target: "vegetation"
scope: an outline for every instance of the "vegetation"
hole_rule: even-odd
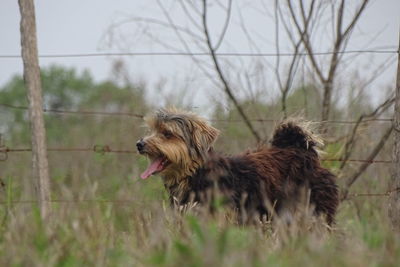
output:
[[[30,178],[30,153],[8,153],[8,160],[0,163],[0,266],[7,266],[274,266],[397,266],[400,261],[400,239],[391,232],[386,212],[387,200],[385,196],[369,197],[352,197],[340,204],[336,228],[328,232],[321,223],[306,216],[298,218],[298,223],[289,226],[278,224],[273,227],[267,223],[249,226],[241,226],[232,221],[229,212],[220,207],[217,214],[210,216],[195,208],[182,212],[170,208],[161,180],[157,177],[140,181],[139,176],[147,161],[135,154],[126,154],[83,152],[48,152],[52,182],[53,213],[47,222],[42,221],[36,204],[30,201],[35,199]],[[113,81],[95,82],[88,72],[77,73],[72,69],[54,66],[43,70],[42,75],[46,108],[64,110],[94,110],[132,112],[143,114],[154,109],[146,103],[145,86]],[[141,119],[123,116],[94,116],[45,113],[49,147],[92,147],[96,145],[108,145],[112,148],[135,150],[135,142],[143,133]],[[217,144],[219,150],[234,153],[254,146],[254,140],[234,109],[227,111],[216,104],[212,118],[223,134]],[[5,146],[14,147],[30,147],[29,127],[25,110],[0,107],[0,129],[4,135]],[[319,118],[320,108],[307,104],[305,100],[316,103],[319,96],[312,86],[294,90],[287,98],[288,114],[302,115],[309,119]],[[368,193],[386,192],[389,175],[385,164],[373,164],[352,188],[353,192]],[[352,155],[353,158],[365,158],[376,139],[386,127],[382,122],[363,126]],[[266,103],[243,99],[242,104],[251,118],[258,119],[281,118],[279,99],[274,102]],[[0,102],[16,106],[27,106],[22,77],[15,77],[0,89]],[[367,96],[348,102],[346,107],[333,106],[331,111],[333,119],[357,119],[358,114],[372,112]],[[339,185],[343,186],[345,178],[358,167],[357,163],[350,163],[342,171],[337,162],[326,162],[326,166],[339,174]],[[344,141],[337,137],[326,146],[326,157],[339,157],[343,151]],[[332,124],[329,129],[332,136],[339,137],[348,132],[351,126]],[[274,123],[257,121],[257,128],[267,140]],[[380,159],[390,159],[390,142],[380,153]]]

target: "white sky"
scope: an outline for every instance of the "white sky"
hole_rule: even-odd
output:
[[[39,54],[67,54],[120,51],[143,52],[167,51],[153,42],[145,34],[149,32],[172,46],[179,47],[179,42],[173,33],[159,27],[153,28],[140,27],[143,24],[132,23],[121,28],[119,32],[125,36],[124,40],[115,35],[111,44],[106,42],[104,36],[109,26],[113,23],[129,16],[165,19],[156,0],[116,0],[112,1],[98,0],[41,0],[35,2],[38,34]],[[124,57],[133,80],[148,80],[150,96],[156,103],[159,92],[155,89],[163,77],[168,82],[170,89],[177,87],[186,88],[187,84],[193,87],[188,98],[199,96],[203,101],[214,97],[206,76],[201,76],[191,60],[180,57],[156,56],[140,57]],[[399,34],[400,0],[374,0],[362,18],[347,50],[382,47],[388,50],[397,50]],[[271,53],[276,52],[274,44],[274,26],[270,18],[266,18],[264,8],[272,12],[272,1],[243,1],[234,1],[231,24],[223,44],[218,52],[251,52],[251,48],[239,27],[239,19],[237,10],[242,10],[244,20],[249,30],[255,37],[257,44],[262,52]],[[0,0],[0,55],[20,55],[19,14],[17,0]],[[40,58],[41,67],[53,64],[75,67],[80,70],[88,68],[97,81],[109,78],[112,58],[102,57],[90,58]],[[0,87],[16,73],[22,73],[22,59],[8,59],[0,58]],[[352,68],[361,72],[389,59],[388,55],[364,55]],[[396,63],[392,65],[379,79],[375,86],[368,89],[373,93],[394,80]],[[184,24],[188,23],[172,2],[161,0],[175,20]],[[210,27],[217,29],[221,28],[222,22],[220,14],[216,12],[210,14]],[[255,59],[248,59],[234,63],[246,67]],[[287,51],[287,45],[283,39],[281,52]],[[322,43],[320,51],[328,51]],[[186,81],[189,76],[197,81]],[[352,0],[348,6],[357,2]],[[378,32],[382,32],[371,41]],[[274,77],[266,75],[272,81]],[[198,51],[193,45],[193,51]]]

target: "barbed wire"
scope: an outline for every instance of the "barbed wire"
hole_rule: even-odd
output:
[[[94,204],[126,204],[137,203],[140,201],[133,199],[116,199],[112,200],[108,199],[52,199],[47,202],[54,203],[79,204],[85,203]],[[345,201],[353,197],[388,197],[392,193],[399,192],[400,188],[395,188],[397,189],[387,191],[382,193],[357,193],[349,194]],[[0,205],[4,205],[25,204],[37,204],[39,200],[12,200],[10,201],[0,201]]]
[[[39,55],[39,58],[71,58],[94,57],[121,56],[211,56],[210,52],[99,52],[91,53],[82,53],[60,54],[43,54]],[[301,53],[253,53],[249,52],[225,53],[215,53],[216,56],[227,57],[268,57],[291,56],[306,56],[311,55],[308,53],[303,52]],[[312,53],[313,55],[318,56],[336,54],[353,54],[357,53],[380,54],[395,54],[399,52],[395,50],[348,50],[346,51],[341,51],[335,52],[331,51],[321,52],[316,52]],[[4,59],[11,58],[21,58],[21,55],[16,54],[10,55],[6,55],[2,54],[0,57]]]
[[[128,112],[114,112],[96,111],[92,111],[78,110],[80,111],[65,110],[53,109],[43,108],[43,112],[50,113],[68,114],[89,115],[111,116],[125,116],[139,118],[143,118],[144,116],[140,114]],[[1,106],[8,108],[24,110],[28,110],[29,108],[25,106],[18,106],[4,103],[0,103],[0,107]]]
[[[352,121],[354,120],[349,121],[345,120],[328,120],[322,121],[324,120],[319,120],[317,121],[313,121],[311,122],[323,123],[342,124],[355,124],[359,122],[357,121]],[[386,118],[374,118],[372,119],[366,119],[361,122],[362,123],[372,122],[376,121],[381,122],[392,122],[393,120],[394,119]],[[243,120],[233,119],[212,119],[209,121],[220,122],[243,122]],[[259,122],[276,122],[282,120],[280,119],[250,119],[250,121]]]
[[[346,159],[332,158],[328,158],[324,159],[321,159],[321,161],[325,161],[342,162],[350,162],[367,163],[392,163],[392,161],[388,160],[375,160],[357,159],[350,159],[344,160]]]
[[[353,197],[387,197],[392,193],[400,192],[400,188],[394,188],[396,189],[385,191],[387,192],[379,193],[356,193],[348,194],[345,200],[346,200]]]
[[[43,111],[47,113],[68,114],[84,115],[115,116],[125,116],[143,119],[144,115],[136,113],[128,112],[115,112],[95,111],[79,110],[75,111],[43,108]],[[316,122],[322,123],[343,124],[355,124],[359,121],[347,120],[327,120],[325,121],[313,121]],[[381,122],[391,122],[394,120],[390,118],[373,118],[371,119],[366,119],[361,122],[363,123],[376,121]],[[28,110],[29,108],[25,106],[18,106],[4,103],[0,103],[0,106],[15,109]],[[234,122],[236,123],[243,122],[243,120],[233,119],[210,119],[210,121],[215,122]],[[279,121],[281,119],[250,119],[251,121],[258,122],[270,122],[270,123]]]
[[[137,200],[129,199],[114,200],[96,199],[51,199],[53,200],[48,200],[48,202],[53,203],[71,203],[75,204],[80,203],[103,203],[120,204],[138,202]],[[0,205],[21,204],[35,204],[39,202],[36,200],[20,200],[16,201],[10,200],[12,201],[0,201]]]
[[[390,194],[390,192],[387,192],[383,193],[356,193],[350,194],[349,193],[348,198],[355,197],[374,197],[389,196]]]
[[[52,152],[92,152],[100,154],[110,153],[123,154],[136,154],[137,152],[138,151],[134,150],[112,149],[109,145],[95,145],[92,147],[57,147],[47,148],[47,151]],[[6,146],[2,145],[4,146],[0,146],[0,161],[4,161],[8,159],[8,153],[17,152],[32,152],[32,148],[10,148]]]
[[[47,149],[47,151],[52,152],[94,152],[100,154],[112,153],[121,154],[137,154],[136,150],[113,149],[108,145],[95,145],[92,147],[82,147],[84,148],[76,147],[72,148],[64,147],[52,147]],[[30,152],[33,150],[30,148],[10,148],[4,145],[0,147],[0,161],[4,161],[8,159],[8,153],[19,152]],[[365,163],[366,162],[371,164],[374,163],[392,163],[392,161],[386,160],[377,160],[355,159],[347,159],[346,161],[349,162]],[[346,160],[338,158],[324,158],[320,161],[337,162],[341,162]]]

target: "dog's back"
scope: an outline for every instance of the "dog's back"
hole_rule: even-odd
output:
[[[310,129],[310,123],[306,121],[301,121],[289,120],[284,122],[277,126],[273,135],[271,142],[272,146],[279,148],[297,148],[317,152],[316,147],[318,146],[322,146],[323,144],[322,140],[315,134]]]
[[[268,210],[272,207],[279,213],[299,201],[304,191],[309,192],[309,200],[314,209],[315,214],[325,216],[328,224],[333,224],[338,202],[338,189],[335,183],[335,176],[320,165],[319,158],[316,146],[322,142],[303,126],[292,121],[283,123],[276,128],[270,147],[264,146],[252,152],[226,157],[211,151],[204,165],[192,176],[188,177],[189,191],[182,194],[181,204],[188,202],[190,199],[199,202],[210,201],[208,190],[214,190],[218,188],[219,193],[226,198],[231,205],[250,216],[256,213],[260,215],[269,214]]]
[[[336,177],[328,170],[321,166],[320,161],[318,147],[323,145],[322,140],[310,130],[310,122],[304,122],[288,121],[279,125],[275,130],[271,143],[272,146],[268,152],[279,150],[281,155],[281,160],[287,163],[287,170],[280,179],[284,179],[284,188],[286,200],[296,199],[299,193],[298,191],[301,186],[309,190],[309,201],[314,206],[316,214],[326,216],[328,224],[334,223],[334,218],[339,202],[339,191],[335,181]],[[282,201],[284,206],[285,201]]]

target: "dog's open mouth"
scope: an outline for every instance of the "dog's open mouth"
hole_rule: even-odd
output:
[[[151,161],[149,165],[146,170],[142,173],[140,177],[143,179],[145,179],[152,175],[153,175],[162,171],[168,166],[170,162],[169,161],[166,157],[162,156],[154,159],[151,159]]]

